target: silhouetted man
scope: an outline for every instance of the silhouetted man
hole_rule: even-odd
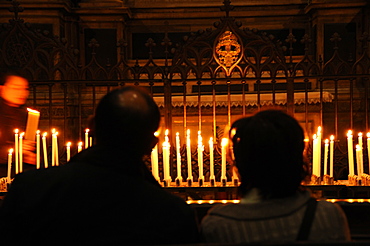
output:
[[[0,211],[1,226],[0,230],[2,241],[5,236],[6,243],[46,244],[51,245],[62,244],[66,245],[163,244],[194,243],[198,238],[197,226],[193,212],[183,200],[166,192],[160,187],[142,161],[143,155],[148,154],[157,142],[154,132],[158,129],[160,118],[159,110],[152,98],[138,87],[123,87],[107,94],[98,105],[93,122],[95,126],[96,145],[83,151],[64,166],[30,171],[17,175],[4,201]]]

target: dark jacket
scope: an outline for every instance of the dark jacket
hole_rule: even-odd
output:
[[[116,149],[96,146],[83,151],[64,166],[30,171],[17,175],[0,209],[1,233],[6,242],[20,243],[50,245],[70,245],[155,244],[173,244],[197,242],[198,238],[197,224],[192,209],[180,198],[170,194],[161,188],[156,182],[141,160],[135,160],[128,155]]]

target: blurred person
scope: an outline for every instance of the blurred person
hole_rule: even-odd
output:
[[[294,118],[279,110],[266,110],[258,113],[253,116],[240,119],[234,122],[230,128],[229,135],[232,145],[232,156],[239,173],[241,181],[239,189],[241,197],[240,204],[221,205],[213,207],[203,219],[201,225],[201,234],[206,243],[249,243],[311,241],[343,241],[350,240],[350,234],[347,220],[343,211],[338,205],[324,201],[317,201],[302,187],[301,183],[308,175],[308,166],[304,156],[304,131]]]
[[[9,72],[2,75],[0,79],[0,177],[3,177],[7,175],[7,162],[8,152],[10,148],[14,148],[14,143],[15,139],[14,134],[14,129],[19,129],[20,132],[25,130],[27,121],[27,110],[24,106],[26,102],[29,92],[28,88],[29,84],[28,80],[18,74],[13,72]],[[24,163],[35,165],[35,152],[34,154],[35,145],[34,141],[24,139],[23,144],[23,157]]]
[[[96,140],[96,144],[74,156],[71,161],[62,166],[25,172],[16,176],[0,209],[2,244],[7,244],[68,245],[130,245],[195,243],[199,240],[198,228],[194,212],[182,199],[163,190],[143,162],[143,156],[150,153],[158,140],[154,133],[158,129],[160,121],[160,112],[154,101],[148,93],[139,87],[123,87],[110,92],[98,104],[91,126]]]

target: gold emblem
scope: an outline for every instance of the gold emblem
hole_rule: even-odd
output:
[[[238,37],[230,31],[225,31],[219,38],[218,42],[215,49],[216,54],[218,63],[225,68],[229,69],[235,66],[238,61],[240,60],[241,46],[238,41]]]

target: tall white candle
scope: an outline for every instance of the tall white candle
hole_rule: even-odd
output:
[[[39,121],[40,113],[39,111],[33,109],[27,108],[28,114],[26,127],[24,139],[26,139],[34,141],[35,139],[35,133],[37,130]]]
[[[154,177],[157,181],[160,181],[158,167],[158,144],[152,149],[151,156],[152,172],[152,173]],[[153,134],[157,137],[158,136],[158,132],[156,132]]]
[[[93,139],[90,135],[89,140],[89,147],[92,147],[93,143]]]
[[[40,169],[40,132],[38,129],[36,132],[36,168],[39,169]]]
[[[55,161],[55,165],[58,166],[59,166],[59,160],[58,145],[58,139],[57,135],[58,137],[58,132],[56,132],[55,135],[55,141],[54,139],[55,143],[55,159],[56,157]]]
[[[191,152],[191,148],[190,133],[190,129],[187,130],[186,138],[186,142],[187,156],[188,175],[188,180],[193,180],[192,171],[192,167]]]
[[[71,152],[71,142],[67,142],[66,147],[66,161],[69,162],[70,160],[71,154],[70,150]]]
[[[177,179],[181,182],[182,182],[181,167],[181,162],[180,141],[179,132],[177,132],[176,135],[176,149],[177,165]]]
[[[319,169],[318,158],[318,146],[317,142],[318,142],[317,136],[315,133],[313,136],[313,143],[312,147],[313,151],[312,164],[312,174],[318,177],[320,176],[318,169]]]
[[[348,154],[349,173],[349,175],[354,175],[354,164],[353,147],[353,139],[352,132],[350,129],[347,134],[347,138]]]
[[[227,148],[226,150],[228,143],[228,139],[226,138],[222,138],[221,145],[221,181],[223,180],[227,181],[226,172],[226,162]]]
[[[78,143],[78,148],[77,152],[80,153],[82,151],[82,147],[83,143],[81,142]]]
[[[23,172],[23,138],[25,133],[23,131],[19,136],[19,169],[18,169],[20,174],[21,173]]]
[[[322,137],[321,130],[322,130],[321,126],[319,126],[317,132],[317,160],[318,170],[317,168],[318,175],[316,176],[321,177],[321,153],[322,141]]]
[[[44,167],[47,168],[48,168],[48,161],[47,150],[46,139],[47,133],[45,132],[44,131],[42,139],[43,145],[43,149],[44,163]]]
[[[356,146],[356,156],[357,170],[357,174],[358,176],[362,176],[363,172],[363,158],[362,154],[361,147],[358,143]]]
[[[204,179],[203,170],[203,153],[204,147],[202,141],[201,131],[198,131],[198,149],[197,147],[198,155],[198,163],[199,173],[199,177],[198,179],[202,180]]]
[[[20,130],[16,129],[14,130],[15,134],[15,144],[14,148],[15,150],[14,154],[15,158],[15,172],[16,174],[19,173],[19,133],[18,135],[19,131]]]
[[[89,131],[91,131],[87,128],[86,130],[85,128],[85,148],[86,150],[89,146]]]
[[[360,159],[361,157],[360,164],[359,164],[357,160],[357,163],[359,165],[360,165],[361,176],[364,171],[363,168],[363,136],[362,132],[359,132],[358,135],[358,142],[359,148],[358,153]],[[357,155],[357,151],[356,154]],[[357,156],[355,157],[357,158]]]
[[[12,161],[12,157],[13,149],[11,149],[13,148],[9,149],[8,156],[8,165],[7,169],[8,167],[7,172],[7,183],[10,183],[11,179],[11,175]]]
[[[329,174],[330,172],[330,177],[333,177],[334,163],[334,135],[331,135],[330,138],[330,170]]]
[[[210,180],[215,180],[214,169],[214,153],[213,138],[211,137],[209,141],[209,145],[210,157]]]
[[[55,158],[56,160],[55,155],[56,154],[55,147],[56,149],[55,142],[56,144],[55,140],[55,136],[56,130],[54,129],[52,129],[52,141],[51,139],[52,145],[52,156],[51,158],[52,166],[55,166]]]
[[[162,145],[163,164],[164,181],[169,182],[170,182],[170,145],[168,135],[168,129],[166,129],[165,134],[165,140]]]
[[[329,140],[327,139],[325,139],[324,152],[324,175],[326,175],[329,173],[327,172],[328,166],[328,160],[329,144]]]

